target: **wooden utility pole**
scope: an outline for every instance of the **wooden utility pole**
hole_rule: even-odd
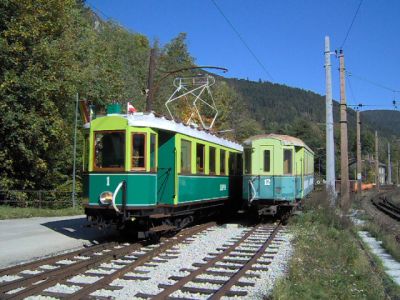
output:
[[[362,168],[361,149],[361,126],[360,115],[360,111],[357,110],[356,114],[357,120],[357,193],[360,197],[361,196],[362,176]]]
[[[154,91],[153,87],[155,71],[155,62],[156,50],[155,48],[151,48],[150,52],[149,65],[148,81],[147,88],[146,108],[147,113],[148,112],[152,111],[153,107],[152,108],[154,97]]]
[[[379,192],[380,187],[379,174],[379,152],[378,137],[378,133],[379,132],[375,131],[375,165],[376,183],[376,187]]]
[[[345,88],[345,73],[344,56],[342,48],[339,52],[340,69],[340,123],[341,143],[340,147],[341,157],[341,205],[342,209],[347,210],[350,208],[349,181],[348,158],[348,139],[347,116],[347,108]]]
[[[330,54],[331,56],[330,45],[330,40],[328,36],[325,36],[325,64],[326,86],[326,189],[330,198],[330,205],[335,206],[336,191],[335,188],[335,164],[334,141],[334,130],[333,115],[332,92],[331,65]]]

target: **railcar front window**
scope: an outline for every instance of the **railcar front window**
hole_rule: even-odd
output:
[[[146,142],[146,135],[142,133],[134,133],[136,134],[132,134],[132,169],[140,170],[144,170],[145,168],[145,164]]]
[[[245,174],[251,174],[251,158],[252,150],[250,149],[245,149],[244,152],[245,164],[244,168],[245,166]]]
[[[190,173],[191,171],[191,142],[186,140],[182,140],[181,143],[181,173]]]
[[[204,173],[204,162],[205,146],[201,144],[197,144],[196,149],[196,159],[197,173]]]
[[[288,149],[284,149],[284,153],[283,170],[284,174],[292,174],[292,150]]]
[[[125,133],[117,131],[111,131],[107,132],[95,132],[94,151],[94,169],[97,170],[108,169],[123,170],[125,163]]]

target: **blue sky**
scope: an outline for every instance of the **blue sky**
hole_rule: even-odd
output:
[[[276,0],[272,1],[260,0],[215,0],[223,12],[272,76],[274,82],[313,91],[325,95],[324,50],[324,36],[329,35],[331,39],[331,50],[337,49],[341,46],[359,4],[360,0],[339,0],[335,1],[315,0]],[[182,32],[188,33],[187,42],[191,55],[195,57],[197,65],[213,65],[226,67],[230,71],[224,76],[256,80],[272,81],[270,76],[262,69],[218,11],[211,0],[120,0],[116,1],[104,0],[88,0],[87,4],[98,11],[99,15],[106,19],[110,18],[132,31],[144,34],[152,40],[158,39],[163,45]],[[393,90],[400,90],[400,0],[364,0],[343,49],[345,54],[346,69],[357,76],[385,86]],[[377,107],[371,106],[366,109],[390,109],[394,98],[400,103],[400,94],[377,86],[353,76],[347,81],[347,99],[349,104],[362,103],[368,105],[381,105]],[[332,56],[333,95],[335,99],[339,99],[339,84],[338,59]]]

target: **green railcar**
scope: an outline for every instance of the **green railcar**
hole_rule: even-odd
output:
[[[219,137],[211,133],[155,116],[151,113],[136,113],[130,115],[114,114],[94,119],[90,124],[90,133],[87,138],[88,152],[88,180],[89,202],[85,209],[85,213],[92,222],[102,225],[113,224],[120,226],[128,226],[138,231],[155,230],[163,230],[169,228],[181,228],[200,216],[214,213],[231,205],[239,205],[240,199],[236,199],[232,196],[241,194],[241,176],[242,146],[236,143]]]
[[[276,214],[279,210],[288,211],[312,191],[314,186],[314,153],[303,141],[297,138],[285,135],[271,134],[250,137],[244,143],[244,162],[243,185],[243,199],[251,207],[255,208],[259,214],[272,215]]]

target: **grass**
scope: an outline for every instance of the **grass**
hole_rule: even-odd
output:
[[[393,232],[387,229],[385,225],[383,224],[375,223],[370,221],[365,224],[366,225],[361,226],[361,229],[367,231],[376,239],[380,241],[382,241],[382,247],[387,250],[388,253],[394,258],[398,261],[400,261],[400,246],[398,242],[396,240]]]
[[[275,287],[273,295],[274,299],[385,299],[385,290],[393,294],[395,300],[399,290],[392,287],[388,289],[386,280],[390,281],[380,266],[376,268],[372,267],[368,258],[360,248],[352,226],[348,218],[339,216],[334,209],[330,207],[326,201],[326,196],[321,193],[319,197],[315,197],[307,204],[303,213],[291,222],[295,235],[295,252],[289,263],[289,270],[286,278],[280,280]]]
[[[29,208],[14,207],[3,205],[0,208],[0,220],[3,219],[27,218],[36,217],[45,217],[64,216],[79,215],[84,213],[83,207],[73,208],[52,209],[36,208]]]

